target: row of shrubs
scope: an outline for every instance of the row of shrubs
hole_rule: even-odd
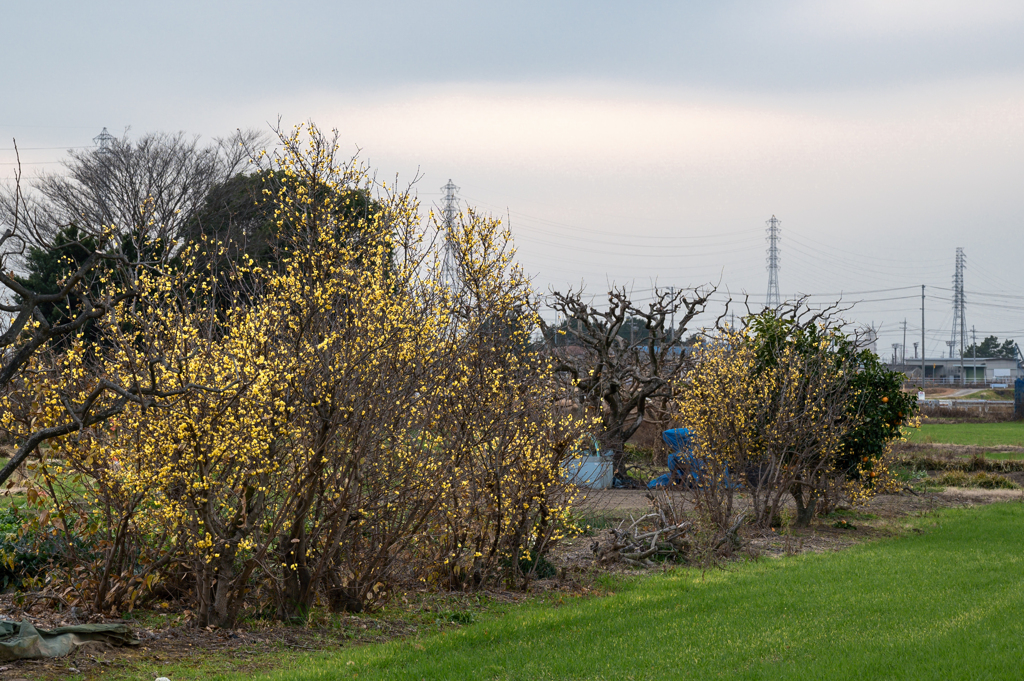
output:
[[[515,263],[509,232],[496,220],[468,213],[437,240],[437,225],[424,219],[412,196],[377,186],[365,168],[338,155],[337,144],[314,130],[282,139],[264,190],[275,216],[279,247],[272,262],[232,261],[226,244],[212,241],[179,251],[172,262],[152,264],[136,281],[130,300],[64,346],[51,346],[0,400],[0,428],[11,442],[23,442],[34,430],[66,421],[66,404],[93,403],[111,416],[69,436],[52,439],[28,472],[26,522],[10,519],[9,585],[40,587],[73,607],[113,616],[148,603],[172,602],[194,613],[197,625],[228,628],[255,612],[284,620],[304,619],[314,606],[354,612],[378,607],[405,589],[521,585],[546,570],[538,558],[565,529],[570,497],[558,467],[581,433],[583,421],[563,410],[551,367],[529,340],[535,326],[529,278]],[[138,393],[95,393],[97,383],[139,386]],[[96,283],[112,300],[123,294],[121,278]],[[358,209],[360,197],[375,195],[373,210]]]
[[[47,568],[62,561],[65,554],[66,539],[54,526],[40,527],[34,514],[22,513],[14,504],[0,509],[0,591],[27,590],[40,586],[44,581]]]
[[[989,404],[973,406],[947,405],[938,405],[928,404],[920,408],[921,415],[933,420],[938,419],[951,419],[957,422],[991,423],[1007,421],[1013,419],[1013,406],[1000,404],[989,405]]]

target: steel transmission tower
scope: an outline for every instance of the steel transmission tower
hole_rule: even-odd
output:
[[[957,247],[956,252],[956,258],[955,273],[953,279],[953,321],[951,333],[951,358],[953,347],[958,345],[961,357],[966,346],[967,335],[965,321],[964,275],[965,262],[966,258],[962,247]]]
[[[98,146],[96,152],[105,154],[110,152],[110,148],[116,138],[108,132],[107,128],[104,127],[99,135],[93,138],[94,143]]]
[[[766,231],[768,235],[767,266],[769,277],[766,301],[768,307],[777,308],[781,305],[778,280],[779,258],[778,242],[780,237],[780,222],[774,215],[766,222],[768,226]]]
[[[456,248],[454,240],[454,233],[456,221],[460,211],[457,196],[459,189],[450,179],[448,183],[442,187],[443,199],[441,214],[443,227],[445,231],[443,274],[445,281],[454,288],[458,280],[458,270]]]

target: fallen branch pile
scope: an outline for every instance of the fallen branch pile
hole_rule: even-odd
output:
[[[596,540],[592,547],[599,563],[608,564],[621,561],[633,567],[657,567],[651,557],[680,560],[685,558],[689,554],[691,541],[687,534],[693,524],[689,521],[671,525],[663,525],[651,531],[640,531],[644,525],[659,519],[659,513],[651,513],[636,519],[630,518],[631,522],[628,527],[623,528],[625,521],[617,528],[610,530],[613,540],[603,547]]]
[[[608,565],[620,562],[635,568],[656,568],[659,562],[689,562],[698,556],[713,557],[730,554],[742,545],[737,532],[747,516],[741,513],[727,530],[715,535],[697,532],[698,528],[693,519],[682,519],[671,499],[658,500],[654,495],[647,495],[656,510],[643,516],[622,521],[618,527],[608,530],[608,541],[595,540],[591,547],[598,565]]]

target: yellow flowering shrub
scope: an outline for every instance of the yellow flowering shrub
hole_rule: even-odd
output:
[[[702,482],[691,490],[700,508],[720,527],[727,526],[735,510],[736,496],[742,489],[750,505],[744,509],[760,527],[768,527],[778,516],[787,497],[797,504],[798,523],[810,522],[820,497],[842,477],[835,464],[844,453],[844,437],[857,421],[847,410],[852,365],[836,359],[829,336],[821,337],[813,348],[801,348],[793,343],[781,343],[770,348],[770,361],[766,361],[764,343],[757,342],[749,327],[739,331],[729,330],[701,347],[678,404],[678,417],[691,431],[703,469],[699,474]]]
[[[89,571],[55,571],[52,577],[96,610],[121,610],[145,598],[178,599],[193,608],[200,624],[230,626],[247,606],[285,618],[303,617],[316,603],[347,611],[376,606],[403,583],[463,586],[522,576],[519,566],[557,537],[567,511],[559,464],[580,426],[557,409],[550,368],[530,347],[529,336],[537,321],[529,309],[530,283],[515,263],[509,235],[496,220],[468,213],[449,237],[458,265],[456,278],[444,270],[442,241],[409,192],[376,183],[356,160],[339,162],[336,142],[311,125],[282,136],[280,149],[263,156],[266,200],[273,202],[281,246],[272,262],[260,265],[242,260],[227,268],[215,262],[222,246],[207,240],[183,248],[173,266],[139,270],[136,296],[123,302],[104,328],[101,348],[71,350],[63,360],[79,375],[80,393],[108,375],[159,388],[152,400],[123,404],[114,419],[55,441],[42,472],[49,492],[43,502],[69,533],[96,538]],[[44,397],[55,391],[31,387]]]

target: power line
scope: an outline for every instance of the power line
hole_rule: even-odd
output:
[[[46,150],[67,150],[78,149],[93,148],[92,144],[83,146],[53,147],[20,147],[0,148],[0,151],[23,151]]]
[[[791,231],[787,235],[787,239],[801,245],[810,250],[825,254],[829,257],[835,257],[835,254],[827,254],[826,251],[835,251],[845,257],[852,256],[860,258],[872,262],[891,262],[897,264],[905,263],[905,259],[899,258],[888,258],[880,256],[875,253],[867,254],[860,254],[850,251],[849,246],[845,244],[842,246],[834,246],[814,239],[805,235],[796,233]],[[936,253],[939,249],[933,247],[932,251]],[[933,260],[939,261],[938,257]]]
[[[596,234],[614,237],[623,237],[622,233],[595,229],[534,216],[494,205],[479,200],[472,197],[464,196],[466,200],[471,202],[475,205],[485,206],[505,213],[512,217],[519,217],[530,221],[563,228],[589,234]],[[729,236],[750,235],[758,230],[746,229],[729,232],[716,232],[711,234],[695,235],[682,235],[660,236],[641,235],[629,234],[630,239],[675,240],[716,239]]]
[[[656,258],[669,258],[704,257],[720,255],[729,255],[757,250],[757,247],[740,248],[715,251],[686,251],[678,253],[646,253],[628,252],[617,250],[613,253],[605,249],[588,247],[577,243],[565,244],[529,236],[518,235],[515,240],[529,243],[566,248],[571,248],[571,250],[591,253],[613,255],[617,257]],[[661,251],[666,251],[666,246],[645,246],[651,248],[655,248]],[[627,244],[630,246],[644,248],[644,244]]]
[[[688,250],[706,248],[719,248],[725,246],[729,246],[736,250],[742,250],[756,248],[748,239],[732,239],[715,242],[667,244],[663,241],[673,237],[645,237],[641,235],[619,234],[617,239],[610,240],[587,235],[586,242],[590,244],[602,244],[618,248],[625,245],[637,248],[653,249],[678,248],[684,248]],[[532,234],[537,234],[547,238],[562,239],[572,242],[573,246],[581,239],[580,235],[564,233],[554,231],[549,228],[533,226],[518,221],[515,225],[510,225],[510,229],[517,234],[527,233],[526,239],[536,239]],[[659,239],[659,243],[641,243],[639,239]],[[684,240],[690,237],[677,237]]]
[[[1024,295],[1006,294],[978,291],[965,290],[965,294],[977,296],[1012,299],[1015,300],[1024,300]],[[939,287],[935,287],[933,288],[946,291],[953,291],[954,289]]]

